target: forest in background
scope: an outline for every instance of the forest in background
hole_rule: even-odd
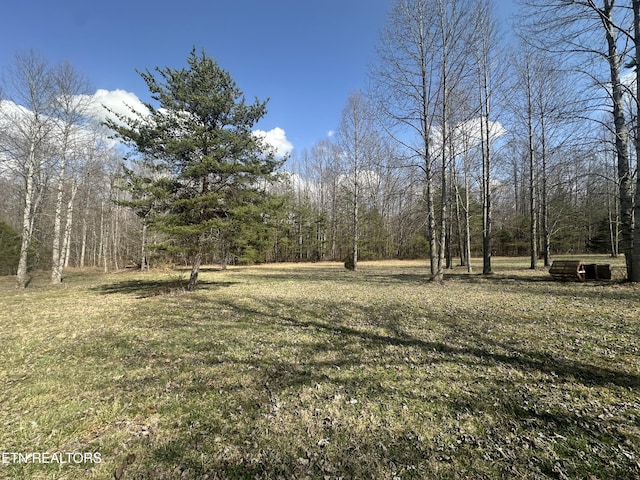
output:
[[[621,183],[626,189],[623,200],[636,197],[637,161],[634,140],[624,143],[628,172],[620,171],[622,129],[634,139],[638,133],[633,11],[630,4],[604,1],[601,8],[583,7],[581,2],[527,1],[517,31],[527,42],[501,30],[491,1],[470,0],[445,1],[395,1],[377,47],[378,59],[370,71],[370,86],[349,96],[334,135],[290,156],[276,179],[260,187],[267,199],[260,207],[237,212],[219,242],[206,254],[203,263],[244,264],[267,262],[376,259],[432,257],[432,275],[455,265],[469,265],[471,255],[530,255],[532,267],[549,264],[551,255],[571,253],[622,253],[625,233],[634,223],[628,205],[621,206]],[[92,120],[89,83],[68,64],[52,66],[35,52],[17,54],[12,70],[5,72],[0,108],[0,268],[2,274],[15,274],[26,242],[28,268],[50,269],[61,280],[64,267],[95,267],[106,271],[128,267],[191,262],[187,254],[165,248],[166,236],[146,229],[142,214],[126,205],[133,197],[121,164],[130,153],[112,139],[110,130]],[[583,47],[562,45],[559,37],[573,30],[587,32],[584,37],[574,37]],[[549,19],[555,8],[566,3],[563,18],[576,20],[559,26]],[[612,57],[617,60],[619,99],[611,86]],[[545,40],[558,38],[558,51],[548,48]],[[416,36],[414,24],[428,27]],[[603,21],[602,12],[609,12],[611,20]]]

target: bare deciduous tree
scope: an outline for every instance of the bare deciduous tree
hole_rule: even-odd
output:
[[[3,124],[10,127],[2,130],[2,141],[4,148],[4,155],[10,165],[23,180],[23,208],[21,233],[22,237],[20,255],[17,273],[17,287],[24,288],[28,282],[27,278],[28,258],[34,229],[36,213],[44,191],[48,174],[46,170],[48,159],[44,147],[49,140],[53,125],[52,116],[55,99],[55,90],[50,68],[46,60],[35,52],[30,51],[26,53],[16,55],[14,62],[8,72],[4,90],[8,97],[2,104],[0,111]]]
[[[634,139],[636,156],[636,183],[633,216],[634,220],[632,243],[632,254],[631,271],[628,279],[634,282],[640,282],[640,170],[640,123],[636,126]],[[632,0],[633,18],[633,36],[634,41],[633,60],[632,64],[635,64],[635,98],[636,122],[640,117],[640,82],[638,79],[638,68],[640,68],[640,0]]]
[[[351,94],[343,111],[339,129],[337,134],[341,157],[344,163],[344,176],[351,200],[351,216],[352,232],[348,268],[357,270],[360,230],[359,217],[363,183],[369,188],[371,183],[368,178],[379,151],[379,137],[376,126],[376,120],[368,101],[362,92],[356,91]]]
[[[51,279],[52,283],[58,283],[62,281],[63,270],[68,262],[68,250],[70,246],[70,231],[72,223],[73,203],[78,186],[77,180],[72,179],[70,187],[70,196],[66,210],[66,225],[63,233],[63,205],[68,164],[73,158],[82,155],[83,143],[94,141],[82,129],[90,103],[88,82],[77,73],[69,63],[63,63],[53,71],[52,80],[55,88],[54,115],[58,162],[58,169],[56,183],[56,200],[54,216],[54,226],[52,250],[52,266]]]
[[[621,68],[633,37],[628,28],[632,23],[628,5],[617,4],[615,0],[523,0],[526,10],[521,26],[527,33],[526,37],[537,47],[554,54],[561,55],[568,68],[578,71],[595,87],[603,93],[600,103],[610,106],[613,115],[618,175],[620,216],[622,227],[622,241],[628,280],[640,281],[640,272],[637,278],[633,272],[633,264],[637,262],[640,271],[640,259],[634,259],[634,248],[633,191],[631,161],[628,148],[628,132],[623,99],[627,90],[621,78]]]
[[[472,64],[468,41],[475,38],[476,24],[473,17],[478,3],[472,0],[397,0],[391,10],[386,27],[382,32],[378,48],[378,62],[371,72],[374,86],[373,91],[381,110],[390,123],[389,132],[405,149],[410,163],[424,174],[424,193],[427,215],[427,235],[430,253],[430,266],[432,279],[443,279],[448,193],[447,170],[451,164],[453,152],[450,147],[451,123],[454,116],[453,99]],[[436,215],[436,178],[440,179],[440,215]]]

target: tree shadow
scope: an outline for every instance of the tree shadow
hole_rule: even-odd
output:
[[[629,301],[635,304],[640,303],[640,287],[620,280],[605,280],[581,282],[577,280],[556,280],[545,274],[528,274],[518,275],[517,273],[484,275],[480,273],[465,273],[445,272],[443,283],[446,287],[448,281],[462,284],[475,285],[497,285],[501,289],[509,292],[520,293],[525,292],[534,294],[538,293],[546,296],[573,297],[577,295],[592,296],[596,298],[617,301]],[[369,275],[366,281],[385,283],[403,283],[428,284],[431,280],[429,275],[406,273],[399,273],[386,275]],[[538,287],[545,290],[537,291]]]
[[[199,272],[202,273],[223,272],[227,271],[225,269],[221,267],[209,266],[199,267]],[[177,266],[174,270],[181,272],[190,272],[193,268],[189,266]]]
[[[188,432],[153,450],[152,455],[159,462],[180,463],[200,474],[217,472],[225,478],[291,476],[369,478],[403,465],[417,465],[422,458],[442,458],[452,467],[447,478],[455,478],[462,470],[466,453],[473,457],[478,449],[484,451],[485,458],[507,477],[515,461],[525,464],[527,454],[535,457],[540,441],[547,447],[565,439],[569,450],[576,448],[571,442],[588,441],[598,446],[623,441],[620,431],[624,426],[624,418],[615,418],[604,424],[596,412],[581,412],[547,397],[545,382],[560,390],[563,385],[582,385],[581,390],[609,388],[636,389],[640,387],[640,376],[611,367],[604,367],[501,341],[479,331],[450,326],[435,340],[426,340],[408,332],[398,321],[402,306],[394,303],[384,308],[325,300],[322,305],[270,300],[261,297],[237,301],[217,299],[214,308],[233,311],[238,318],[251,319],[254,330],[267,326],[290,334],[267,346],[276,350],[267,355],[255,350],[252,355],[225,359],[238,369],[251,372],[250,383],[223,387],[225,394],[243,397],[242,403],[230,402],[227,413],[231,422],[239,413],[257,420],[245,433],[252,441],[239,441],[226,447],[236,452],[236,456],[216,456],[205,472],[196,461],[186,461],[187,451],[204,447]],[[403,401],[411,405],[407,411],[415,415],[432,410],[434,403],[452,418],[485,415],[488,411],[497,424],[485,433],[471,435],[444,423],[442,434],[425,443],[417,440],[410,420],[402,433],[380,427],[355,438],[347,425],[336,425],[330,414],[320,413],[329,405],[335,405],[335,398],[320,398],[316,407],[300,403],[300,396],[321,383],[345,395],[344,404],[349,406],[349,396],[384,401],[402,395]],[[429,390],[433,380],[428,373],[440,366],[455,365],[454,370],[477,372],[489,369],[519,372],[518,380],[489,377],[489,383],[478,382],[456,395],[442,396]],[[271,424],[272,435],[289,436],[304,453],[297,455],[277,450],[272,437],[258,426],[273,416],[275,421],[287,402],[294,418],[312,412],[306,423]],[[381,383],[375,372],[381,368],[398,372],[398,385]],[[560,467],[549,461],[535,459],[541,477],[551,475]],[[447,468],[442,464],[423,461],[420,473],[413,476],[436,475],[430,468]],[[630,461],[610,466],[614,474],[633,472]],[[423,382],[408,390],[400,386],[403,378],[409,380],[412,375]],[[564,470],[565,477],[582,477],[584,465],[577,461],[577,471]],[[200,424],[208,420],[198,410],[189,414],[191,423]],[[335,437],[343,440],[331,450],[323,449],[322,442]],[[225,432],[226,425],[209,422],[205,431]],[[359,308],[366,320],[354,321],[347,314]],[[188,395],[200,396],[206,393],[206,386],[198,385]],[[409,365],[413,351],[418,359],[415,365]],[[286,401],[277,411],[280,398]],[[596,460],[606,462],[606,456]]]
[[[146,298],[174,293],[184,292],[188,281],[181,279],[170,279],[163,280],[144,280],[140,279],[132,280],[127,280],[101,285],[90,289],[104,295],[117,294],[127,294],[134,295],[138,298]],[[197,289],[204,290],[210,290],[222,287],[228,287],[238,282],[227,281],[223,282],[215,281],[200,280],[197,285]]]
[[[511,273],[512,274],[493,273],[489,275],[485,275],[481,273],[465,273],[445,272],[445,280],[453,280],[466,283],[475,283],[480,284],[493,283],[497,283],[501,284],[505,283],[520,282],[525,284],[534,283],[547,283],[551,282],[551,278],[547,275],[529,273],[520,275]]]
[[[632,307],[640,304],[640,288],[635,285],[621,281],[587,281],[587,282],[555,280],[547,280],[527,282],[524,278],[514,277],[513,279],[503,281],[501,288],[508,292],[518,293],[523,292],[561,298],[566,297],[572,298],[579,297],[593,297],[594,299],[615,301],[632,302],[628,305]],[[539,291],[536,287],[540,287]]]
[[[166,477],[255,478],[390,478],[404,466],[420,466],[420,473],[407,470],[407,478],[459,478],[467,474],[476,478],[516,477],[512,465],[532,467],[524,457],[541,452],[534,442],[542,442],[547,450],[564,438],[601,445],[620,444],[625,417],[616,417],[603,423],[596,412],[577,412],[547,396],[546,384],[558,390],[577,384],[581,392],[608,389],[613,393],[640,388],[640,376],[612,365],[594,365],[587,358],[550,349],[541,344],[523,344],[449,317],[426,319],[435,334],[423,339],[415,324],[419,319],[403,317],[406,307],[397,301],[365,305],[338,298],[307,302],[257,295],[240,298],[198,298],[197,324],[207,326],[206,334],[188,335],[192,303],[183,304],[185,316],[169,315],[159,323],[166,332],[162,338],[171,339],[171,348],[141,338],[127,346],[126,337],[109,341],[114,346],[122,345],[120,359],[125,370],[143,371],[134,381],[126,377],[117,381],[117,390],[139,389],[160,400],[180,395],[183,427],[169,438],[148,446],[147,455]],[[406,425],[393,428],[375,427],[355,435],[349,423],[336,423],[335,415],[358,415],[359,404],[348,403],[350,395],[361,399],[405,402]],[[513,378],[486,375],[476,382],[460,383],[465,389],[445,396],[433,386],[439,381],[458,382],[452,375],[442,380],[430,376],[445,369],[472,375],[485,371],[516,372]],[[144,296],[165,287],[167,282],[125,281],[103,286],[101,294],[124,293]],[[493,430],[472,434],[452,425],[466,415],[481,417],[490,411],[489,420],[497,419]],[[605,479],[635,472],[618,452],[614,466],[601,467],[610,459],[599,450],[593,454]],[[426,421],[442,426],[442,433],[420,442],[413,430],[422,413],[436,410],[437,416]],[[423,282],[426,276],[410,274],[382,275],[370,274],[367,282]],[[478,458],[477,449],[501,476],[482,475],[463,459]],[[552,461],[542,461],[530,478],[561,477]],[[383,383],[377,375],[381,370],[397,372],[398,383]],[[290,282],[292,278],[284,271],[276,275],[264,275],[261,280]],[[497,328],[512,321],[506,311],[492,320]],[[522,288],[510,280],[491,277],[487,282],[507,282],[509,288]],[[276,441],[289,436],[295,448],[288,450]],[[563,472],[567,478],[587,477],[583,472]],[[204,282],[207,289],[235,283]],[[210,409],[199,401],[203,398],[217,399]],[[397,420],[403,411],[386,413],[390,419]],[[292,414],[290,423],[279,420],[285,412]],[[319,396],[315,403],[304,403],[311,394]],[[570,454],[578,448],[568,443],[565,447]],[[335,392],[346,396],[337,404]],[[411,381],[411,388],[402,385],[402,381]],[[442,462],[420,460],[442,458]],[[313,273],[302,274],[307,281]]]
[[[287,305],[280,300],[276,303],[261,299],[260,303],[266,310],[259,310],[230,302],[222,302],[226,307],[240,311],[244,315],[265,317],[299,328],[311,328],[320,332],[327,332],[342,339],[353,337],[375,348],[387,346],[401,346],[422,349],[425,353],[434,352],[461,359],[474,358],[481,363],[501,364],[528,372],[534,371],[555,376],[570,381],[577,381],[587,386],[600,385],[614,385],[626,388],[640,388],[640,375],[566,359],[543,352],[522,348],[502,342],[468,329],[457,329],[451,332],[457,343],[467,343],[464,347],[440,341],[426,341],[408,334],[400,328],[394,319],[402,306],[392,306],[385,312],[380,312],[379,307],[363,307],[368,318],[376,317],[383,319],[381,325],[392,334],[374,333],[365,327],[361,329],[339,323],[330,323],[317,317],[316,307],[305,307],[299,304]],[[336,312],[363,309],[360,305],[345,306],[348,302],[328,302],[323,310]],[[297,310],[304,320],[288,315],[268,313],[283,310]],[[503,351],[511,353],[497,353]]]

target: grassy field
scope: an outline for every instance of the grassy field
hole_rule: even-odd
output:
[[[640,288],[615,281],[622,276],[622,263],[614,262],[614,282],[553,282],[545,270],[528,271],[526,260],[494,259],[494,276],[486,277],[455,269],[442,284],[427,282],[425,262],[362,262],[359,272],[348,272],[340,264],[274,265],[202,271],[200,289],[188,295],[179,288],[188,271],[108,274],[71,272],[61,287],[49,287],[46,275],[35,277],[26,291],[15,290],[12,278],[0,277],[0,478],[17,479],[313,479],[544,478],[621,479],[640,478]]]

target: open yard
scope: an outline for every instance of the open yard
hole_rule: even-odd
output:
[[[526,260],[494,259],[495,276],[469,275],[459,267],[441,284],[426,282],[426,262],[364,262],[357,273],[329,263],[231,268],[227,270],[203,269],[199,290],[187,295],[178,286],[189,271],[108,274],[71,272],[61,287],[49,287],[46,275],[36,277],[25,291],[15,290],[12,277],[0,277],[0,478],[17,479],[275,479],[578,478],[587,479],[640,478],[640,287],[617,283],[623,264],[614,264],[614,282],[553,282],[545,270],[529,271]]]

